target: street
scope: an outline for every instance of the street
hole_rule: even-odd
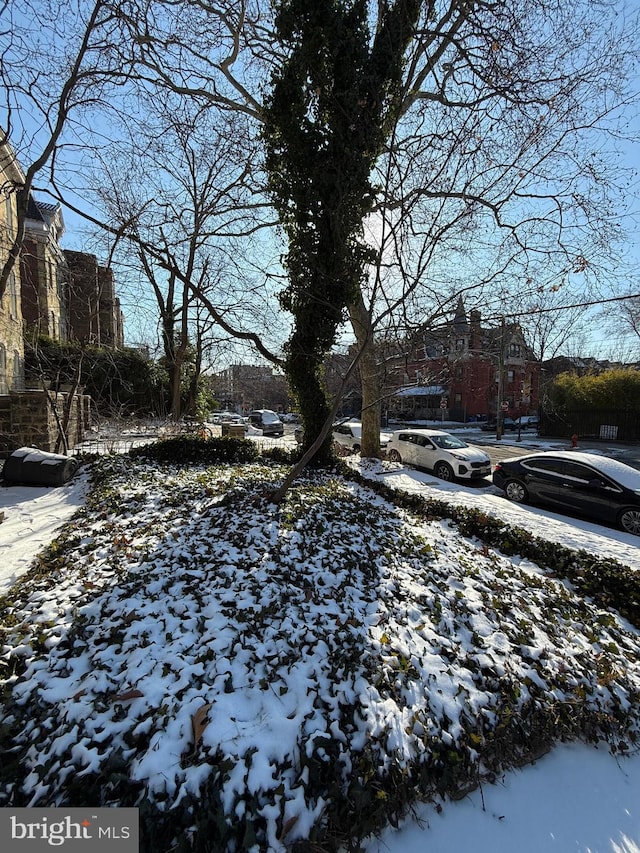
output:
[[[571,442],[567,439],[541,437],[534,433],[522,433],[521,441],[517,441],[517,435],[509,433],[499,441],[488,438],[486,433],[476,430],[450,430],[469,443],[482,449],[491,457],[492,465],[505,459],[525,455],[529,453],[554,450],[571,450]],[[640,445],[608,441],[586,440],[579,440],[576,450],[595,453],[617,459],[632,467],[640,469]]]

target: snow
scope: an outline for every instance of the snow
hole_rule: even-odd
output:
[[[369,627],[372,654],[380,654],[392,673],[402,659],[421,669],[423,679],[442,677],[441,708],[451,723],[447,735],[455,741],[464,713],[492,714],[489,696],[458,673],[448,690],[431,634],[407,601],[404,620],[385,609],[384,600],[370,601],[358,579],[341,576],[340,552],[364,545],[346,528],[335,542],[311,554],[304,550],[310,531],[323,525],[312,513],[300,517],[284,538],[257,513],[254,523],[216,538],[217,496],[190,505],[191,519],[180,519],[171,501],[155,496],[152,481],[123,487],[140,508],[134,520],[108,516],[108,538],[125,540],[134,556],[125,582],[106,540],[100,546],[101,526],[83,517],[78,533],[97,548],[61,580],[55,604],[46,588],[29,598],[40,617],[58,622],[45,641],[54,661],[58,642],[81,607],[87,629],[83,644],[93,649],[93,658],[82,652],[59,667],[34,660],[29,681],[16,687],[17,696],[29,703],[34,684],[39,684],[42,700],[61,707],[67,730],[48,741],[49,765],[70,750],[81,774],[99,768],[98,743],[106,751],[121,742],[131,717],[137,719],[136,736],[150,736],[149,748],[135,758],[132,774],[172,806],[199,790],[208,771],[206,764],[184,768],[184,755],[194,748],[193,720],[202,714],[201,747],[213,753],[222,745],[231,765],[225,795],[229,808],[243,808],[233,797],[243,786],[252,791],[287,787],[285,820],[297,818],[295,832],[304,833],[315,814],[302,808],[304,777],[300,783],[274,777],[275,762],[286,759],[290,742],[304,728],[307,751],[322,756],[325,739],[330,736],[348,772],[345,734],[333,712],[320,713],[318,704],[336,709],[355,692],[370,691],[370,719],[360,722],[362,739],[387,731],[388,747],[409,758],[415,748],[409,720],[397,716],[397,705],[355,674],[345,671],[342,682],[330,684],[320,663],[333,653],[331,633],[351,641],[350,614]],[[613,756],[607,747],[561,744],[533,764],[510,772],[466,795],[461,801],[417,807],[403,825],[369,841],[366,853],[453,853],[473,849],[474,853],[640,853],[640,755]],[[398,488],[477,508],[571,548],[580,548],[640,569],[639,540],[626,533],[539,509],[511,504],[493,487],[445,483],[401,465],[353,460],[367,476]],[[8,590],[85,502],[88,486],[86,473],[59,487],[0,486],[0,595]],[[457,544],[443,525],[433,525],[435,558],[429,584],[440,577],[464,596],[465,608],[456,613],[467,633],[482,637],[482,648],[474,651],[480,664],[505,669],[512,640],[496,628],[483,604],[484,567],[478,552],[479,575],[473,579],[453,573],[469,546]],[[517,679],[543,682],[544,667],[574,669],[583,649],[568,630],[566,642],[543,633],[542,621],[533,628]],[[239,644],[237,627],[275,595],[274,565],[265,558],[277,545],[289,570],[287,580],[306,592],[305,621],[293,604],[283,601],[279,619],[245,632]],[[381,571],[380,582],[392,595],[399,576],[422,597],[431,589],[408,561],[392,576]],[[217,548],[227,571],[208,581],[206,555]],[[519,593],[526,594],[514,571],[503,591],[516,609]],[[47,778],[35,771],[25,781],[32,786],[35,804]],[[175,477],[175,505],[191,493],[189,483]],[[145,526],[146,509],[164,517],[165,529]],[[92,712],[90,698],[100,692],[114,700]],[[166,714],[166,728],[152,730],[151,712]],[[265,662],[262,674],[248,664],[257,658]],[[150,558],[162,544],[163,564]],[[630,667],[629,678],[640,679],[637,663]],[[239,759],[255,747],[250,766]],[[314,597],[317,588],[329,591],[323,601]],[[162,566],[186,567],[167,575]],[[303,658],[291,654],[296,648],[309,650]],[[395,536],[380,518],[383,535]],[[280,842],[272,835],[272,850],[281,850]],[[381,562],[382,556],[371,551],[369,560]],[[264,561],[257,567],[248,563],[250,557]]]
[[[419,808],[413,820],[398,831],[390,830],[369,846],[367,853],[460,853],[472,850],[476,853],[601,853],[636,853],[640,848],[640,758],[617,760],[605,751],[576,744],[563,744],[534,764],[510,772],[493,785],[485,785],[438,815],[433,809]]]
[[[0,513],[4,512],[5,518],[0,524],[0,596],[19,578],[28,570],[34,558],[55,536],[58,531],[84,503],[87,483],[85,476],[81,475],[62,487],[30,486],[0,486]]]
[[[615,459],[609,458],[599,455],[595,456],[591,453],[567,450],[563,451],[554,449],[553,454],[559,458],[571,461],[576,461],[588,464],[595,464],[599,471],[614,478],[621,484],[631,489],[640,491],[640,472]],[[520,458],[527,459],[527,455]]]

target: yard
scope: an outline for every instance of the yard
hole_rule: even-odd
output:
[[[450,511],[441,491],[422,482],[419,499],[381,482],[405,475],[388,462],[357,477],[343,467],[301,480],[278,507],[269,498],[286,468],[268,458],[180,465],[139,453],[98,459],[85,471],[92,484],[76,515],[2,600],[4,710],[1,719],[0,805],[139,805],[145,850],[336,850],[362,843],[424,799],[436,814],[480,787],[500,781],[508,770],[544,756],[559,741],[583,741],[620,756],[637,751],[640,645],[634,622],[640,600],[635,572],[607,556],[569,552],[563,543],[536,554],[536,536],[467,506]],[[550,564],[564,554],[571,581]],[[580,585],[599,577],[586,596]],[[624,619],[607,601],[625,610]]]

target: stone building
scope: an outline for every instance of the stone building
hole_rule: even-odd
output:
[[[253,409],[265,408],[277,411],[288,411],[291,405],[291,399],[285,377],[281,374],[274,371],[273,366],[265,365],[233,364],[211,378],[212,391],[222,407],[244,414]]]
[[[31,194],[28,199],[25,226],[25,236],[21,252],[21,301],[26,334],[34,337],[45,335],[55,340],[67,341],[68,331],[65,290],[67,275],[67,264],[59,242],[65,231],[61,205],[40,203]]]
[[[17,263],[9,276],[6,290],[0,304],[0,394],[6,394],[10,389],[20,390],[24,385],[24,356],[23,323],[20,293],[20,271]],[[6,262],[9,251],[15,239],[17,230],[17,192],[24,182],[24,174],[8,141],[0,136],[0,267]]]
[[[22,445],[35,446],[44,451],[65,451],[81,439],[90,417],[90,399],[81,393],[73,393],[47,386],[55,384],[44,380],[36,387],[25,388],[24,354],[26,340],[33,340],[42,335],[60,341],[74,340],[110,348],[123,347],[123,318],[111,270],[99,265],[95,256],[77,252],[64,252],[60,245],[64,224],[60,205],[41,202],[31,196],[23,198],[25,176],[6,137],[0,133],[0,266],[4,265],[17,234],[19,212],[26,200],[25,231],[19,262],[10,274],[6,290],[0,302],[0,459]]]

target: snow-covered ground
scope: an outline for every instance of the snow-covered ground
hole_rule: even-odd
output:
[[[417,810],[414,819],[370,842],[367,853],[464,853],[471,850],[475,853],[568,853],[640,853],[640,755],[617,759],[605,749],[567,743],[530,766],[505,774],[496,784],[483,786],[457,803],[447,803],[441,812],[428,805]],[[477,507],[526,528],[538,536],[618,560],[640,570],[640,542],[630,535],[594,524],[566,518],[544,510],[510,504],[491,486],[448,484],[402,466],[376,463],[363,466],[369,477],[381,478],[391,486]],[[71,483],[57,488],[0,486],[0,512],[6,515],[0,525],[0,594],[4,593],[84,501],[87,488],[86,475],[81,474]]]

